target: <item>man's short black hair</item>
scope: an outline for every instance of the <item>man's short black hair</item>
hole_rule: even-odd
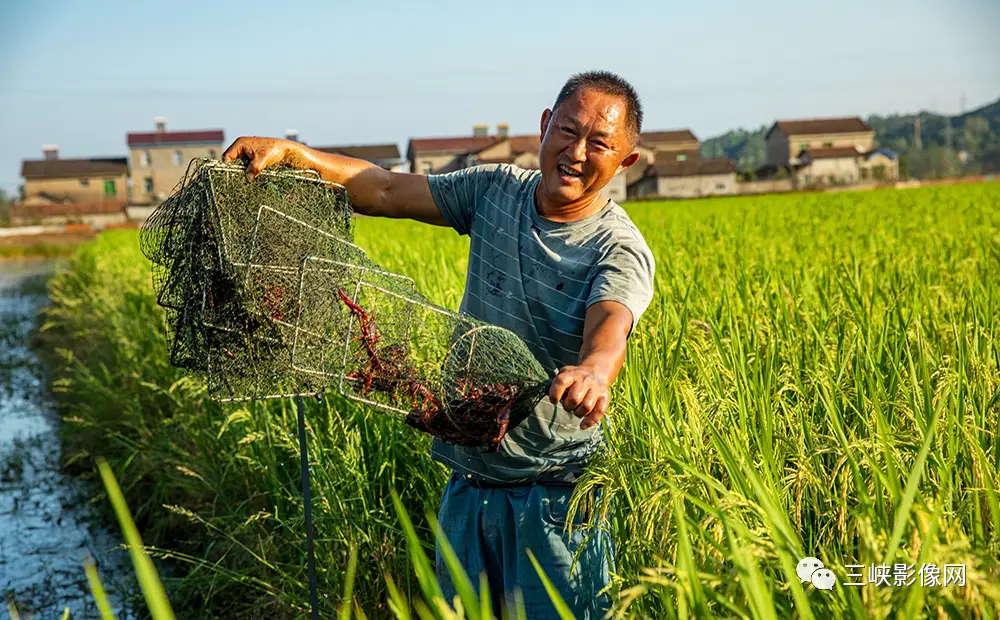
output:
[[[584,88],[594,88],[606,94],[619,97],[626,102],[626,110],[627,129],[633,148],[637,142],[641,129],[643,113],[642,108],[638,95],[633,87],[623,78],[616,74],[606,71],[595,70],[577,74],[570,77],[560,91],[552,108],[554,114],[561,103]]]

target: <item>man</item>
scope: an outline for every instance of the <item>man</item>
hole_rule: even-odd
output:
[[[319,152],[290,141],[241,137],[224,153],[223,160],[245,159],[249,176],[278,164],[316,170],[323,178],[346,186],[356,211],[365,215],[408,218],[448,227],[470,237],[471,247],[462,311],[519,334],[542,364],[556,372],[548,395],[530,417],[511,431],[495,453],[434,441],[431,456],[454,470],[442,499],[439,521],[473,583],[485,572],[498,618],[501,604],[512,605],[519,591],[530,619],[558,617],[525,551],[530,548],[577,618],[599,618],[608,605],[608,596],[598,593],[607,586],[614,545],[605,531],[589,538],[572,572],[570,568],[585,536],[578,527],[566,533],[568,506],[575,480],[604,440],[599,424],[609,405],[608,389],[624,362],[627,338],[652,298],[654,263],[652,253],[622,208],[599,193],[612,177],[640,160],[636,149],[643,111],[634,89],[620,77],[603,71],[574,75],[562,88],[553,106],[541,115],[540,171],[528,171],[509,165],[485,165],[440,175],[392,173],[364,161]],[[456,592],[438,552],[438,578],[449,602]]]

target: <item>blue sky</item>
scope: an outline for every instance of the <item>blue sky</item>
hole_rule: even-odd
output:
[[[58,143],[63,157],[126,155],[125,132],[151,130],[153,116],[167,116],[171,129],[223,128],[228,142],[243,134],[278,135],[293,127],[311,145],[396,141],[403,148],[409,137],[469,134],[474,123],[508,123],[514,133],[537,132],[539,116],[571,73],[596,67],[618,72],[634,83],[644,102],[647,129],[689,127],[702,139],[736,127],[756,127],[779,118],[902,112],[924,109],[956,113],[963,95],[969,109],[1000,97],[1000,12],[996,0],[886,0],[879,2],[845,0],[825,6],[799,0],[772,2],[599,2],[584,0],[569,2],[304,2],[74,1],[40,0],[36,2],[0,2],[0,187],[11,191],[19,184],[20,159],[41,157],[41,144]]]

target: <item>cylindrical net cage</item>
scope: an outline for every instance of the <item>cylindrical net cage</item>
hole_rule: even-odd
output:
[[[153,264],[153,279],[158,303],[165,308],[171,364],[204,375],[213,398],[224,401],[281,397],[336,389],[347,397],[403,419],[407,424],[455,444],[496,448],[508,430],[528,416],[546,391],[549,375],[515,333],[435,305],[418,293],[411,279],[379,267],[353,240],[353,219],[345,188],[310,174],[285,169],[269,170],[249,181],[241,165],[195,159],[174,194],[158,208],[141,229],[141,248]]]

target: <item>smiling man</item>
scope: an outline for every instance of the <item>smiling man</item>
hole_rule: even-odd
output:
[[[529,618],[557,618],[556,611],[524,550],[529,548],[579,619],[600,618],[609,603],[607,594],[599,594],[608,583],[615,548],[605,528],[586,541],[578,526],[566,533],[568,509],[573,486],[591,456],[605,444],[600,422],[609,407],[609,390],[625,359],[627,338],[652,299],[654,260],[647,244],[622,208],[599,193],[612,177],[641,159],[636,147],[642,119],[641,104],[632,86],[614,74],[597,71],[573,75],[561,89],[552,108],[541,113],[540,171],[528,171],[509,165],[482,165],[443,175],[394,174],[367,162],[319,152],[293,142],[262,138],[239,138],[224,154],[224,160],[245,159],[251,177],[269,166],[281,164],[317,170],[325,179],[346,185],[356,211],[366,215],[410,218],[427,223],[451,227],[471,241],[466,287],[460,310],[519,334],[542,364],[556,373],[548,396],[526,420],[510,432],[495,453],[433,441],[432,457],[454,470],[442,497],[439,521],[468,575],[478,584],[478,575],[485,572],[498,618],[501,604],[513,605],[519,591]],[[439,553],[438,578],[449,602],[456,592]],[[574,555],[584,545],[575,567]]]

